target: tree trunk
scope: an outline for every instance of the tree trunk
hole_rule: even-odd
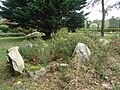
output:
[[[104,4],[104,0],[102,0],[102,21],[101,32],[101,36],[105,37],[104,36],[104,29],[105,17],[105,11]]]

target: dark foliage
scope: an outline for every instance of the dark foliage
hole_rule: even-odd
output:
[[[6,1],[2,1],[3,7],[0,7],[1,10],[0,13],[3,18],[6,18],[11,21],[16,21],[21,26],[26,28],[30,28],[39,29],[37,30],[43,32],[47,35],[48,35],[52,32],[62,27],[67,27],[73,29],[74,29],[78,27],[83,27],[84,25],[84,15],[82,11],[80,13],[80,11],[84,6],[85,8],[86,0],[4,0]],[[79,12],[79,13],[77,12],[78,10]]]

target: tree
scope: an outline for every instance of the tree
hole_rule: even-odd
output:
[[[119,18],[115,18],[113,15],[110,20],[109,18],[110,28],[119,28]]]
[[[84,17],[83,13],[79,13],[76,11],[80,11],[83,7],[84,9],[86,2],[86,0],[5,0],[7,1],[2,1],[2,4],[5,5],[0,7],[0,9],[3,11],[0,11],[1,16],[4,18],[6,18],[11,21],[16,21],[21,26],[27,28],[33,28],[37,29],[42,32],[43,32],[47,35],[48,35],[52,32],[61,27],[66,26],[64,27],[69,27],[73,29],[78,27],[82,27],[84,22],[85,21],[80,19],[80,18],[84,19]],[[74,20],[74,23],[71,23],[71,21],[73,22]],[[74,24],[76,25],[73,25]]]
[[[91,23],[90,25],[90,29],[97,29],[98,28],[98,24],[96,23]]]
[[[102,16],[101,29],[101,36],[104,36],[104,27],[105,15],[105,9],[104,4],[105,6],[104,1],[105,0],[89,0],[91,1],[87,3],[89,4],[87,5],[91,5],[92,7],[96,4],[97,4],[101,1],[102,11]]]
[[[104,26],[105,20],[105,9],[104,5],[105,7],[104,0],[101,1],[102,9],[102,19],[101,32],[101,36],[104,36],[104,28],[105,24]]]
[[[103,0],[90,0],[91,1],[87,4],[92,4],[93,7],[96,3],[99,3],[101,1],[102,11],[102,19],[101,32],[101,36],[104,36],[104,32],[105,24],[105,16],[108,12],[110,10],[113,8],[115,8],[120,9],[120,2],[116,2],[116,3],[112,5],[108,5],[105,9],[105,1]]]
[[[101,20],[94,20],[93,23],[97,23],[99,29],[101,26]]]
[[[101,20],[94,20],[93,23],[97,23],[99,30],[101,27]],[[109,19],[107,19],[105,20],[105,24],[104,28],[108,28],[109,26]]]
[[[83,12],[79,13],[71,13],[67,16],[69,17],[66,21],[65,26],[67,26],[71,31],[75,32],[75,30],[78,26],[80,28],[84,26],[84,22],[85,18],[84,17]]]

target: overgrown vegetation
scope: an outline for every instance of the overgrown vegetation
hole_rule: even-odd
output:
[[[7,86],[12,90],[12,88],[18,89],[22,88],[23,90],[28,89],[33,90],[37,89],[48,90],[78,90],[88,89],[93,90],[97,89],[104,90],[110,88],[114,90],[119,90],[120,88],[120,75],[119,77],[120,71],[120,43],[120,38],[115,36],[107,36],[103,38],[102,38],[97,35],[96,37],[92,31],[91,33],[86,31],[82,32],[78,31],[75,33],[68,32],[68,28],[62,28],[61,30],[56,33],[57,34],[52,33],[50,41],[49,39],[45,41],[41,39],[36,38],[35,40],[29,41],[29,43],[20,45],[20,52],[24,59],[26,64],[30,63],[29,64],[30,69],[35,70],[33,69],[38,69],[46,66],[52,62],[62,63],[66,63],[70,66],[65,68],[61,67],[55,71],[47,73],[38,80],[34,81],[29,78],[21,78],[19,77],[12,81],[12,86]],[[77,43],[80,43],[78,42],[84,43],[89,47],[92,53],[89,61],[87,61],[84,63],[80,63],[75,60],[72,56],[74,50]],[[100,43],[100,39],[106,39],[111,43],[104,45],[102,41]],[[17,85],[19,80],[22,84]],[[2,84],[2,88],[6,85]],[[34,85],[34,87],[28,87],[32,85]],[[106,88],[104,85],[105,83],[107,86]]]
[[[34,60],[38,61],[42,62],[40,61],[46,61],[47,59],[47,62],[52,61],[56,61],[57,59],[64,60],[64,62],[69,59],[72,55],[75,47],[78,42],[81,42],[86,44],[90,47],[92,47],[95,45],[91,45],[94,43],[93,40],[91,40],[88,36],[83,33],[77,32],[79,33],[74,33],[68,32],[68,29],[64,28],[63,28],[55,34],[54,33],[51,35],[52,37],[50,40],[44,41],[40,39],[34,40],[36,41],[31,42],[31,44],[33,44],[31,48],[28,44],[28,46],[25,46],[21,47],[20,51],[22,55],[23,55],[25,59],[31,60],[35,59]],[[30,53],[33,52],[35,53]]]
[[[10,29],[8,25],[0,25],[0,30],[5,33],[9,31]]]

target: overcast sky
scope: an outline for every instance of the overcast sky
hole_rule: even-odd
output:
[[[94,8],[84,9],[85,12],[90,12],[88,11],[92,12],[87,16],[88,18],[88,20],[93,20],[97,19],[101,20],[102,16],[102,14],[98,11],[101,10],[101,5],[95,5],[97,6],[92,7]],[[106,17],[106,19],[108,19],[112,17],[112,16],[116,17],[120,17],[120,8],[119,10],[113,9],[112,10],[112,11],[107,12],[109,13]],[[106,6],[108,5],[112,5],[116,2],[120,1],[120,0],[105,0]],[[89,1],[91,0],[87,0]]]
[[[87,16],[89,21],[90,19],[91,21],[97,19],[101,20],[102,16],[102,14],[98,11],[101,10],[101,5],[96,5],[92,8],[86,9],[84,9],[84,12],[88,13],[86,12],[92,12]],[[113,17],[111,16],[120,17],[120,9],[118,10],[113,9],[112,11],[109,11],[109,13],[106,17],[106,19]],[[120,1],[120,0],[105,0],[106,6],[108,5],[112,5],[116,2]],[[87,0],[89,1],[91,0]],[[1,2],[0,4],[1,6]],[[0,1],[1,1],[2,0],[0,0]]]

